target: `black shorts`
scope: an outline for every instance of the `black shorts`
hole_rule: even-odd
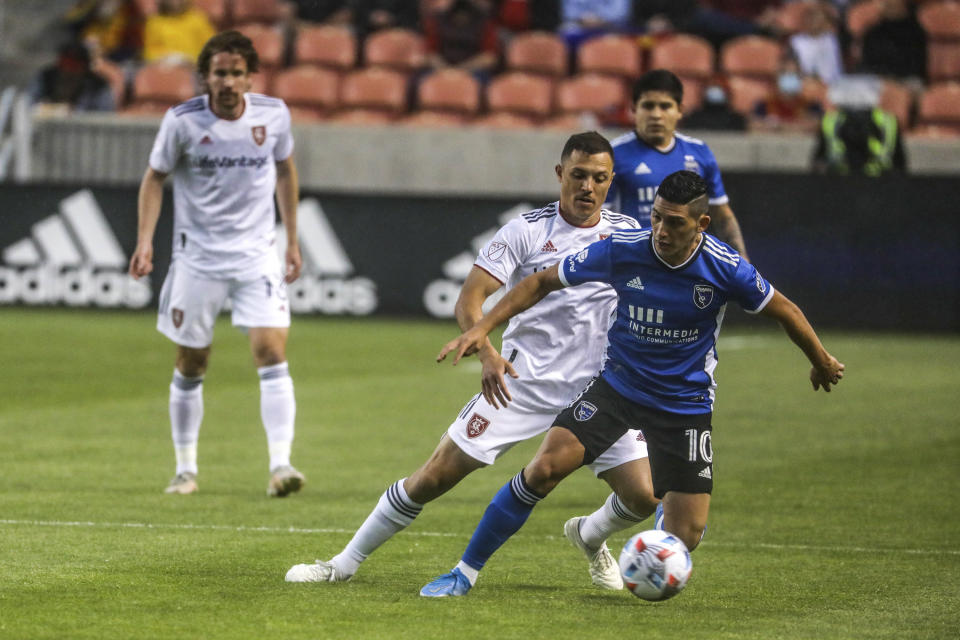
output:
[[[655,496],[661,498],[669,491],[693,493],[711,493],[713,484],[711,413],[697,414],[679,414],[666,412],[642,406],[622,396],[600,376],[591,381],[581,395],[560,413],[553,423],[571,431],[586,448],[583,464],[589,464],[621,437],[629,429],[641,429],[647,443]]]

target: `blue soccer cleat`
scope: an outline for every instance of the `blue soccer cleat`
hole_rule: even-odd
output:
[[[462,596],[467,594],[472,586],[469,580],[458,568],[454,568],[451,572],[441,575],[423,587],[420,591],[420,595],[424,597],[443,597]]]
[[[663,530],[663,525],[664,515],[663,504],[661,501],[657,506],[655,514],[654,525],[654,529]],[[698,542],[702,540],[706,533],[707,527],[705,526],[703,531]]]

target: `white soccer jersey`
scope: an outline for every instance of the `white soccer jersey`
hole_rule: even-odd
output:
[[[511,319],[503,335],[502,355],[512,362],[520,378],[507,377],[507,385],[517,407],[543,411],[558,411],[571,401],[599,371],[605,355],[607,331],[616,307],[617,294],[607,284],[589,283],[552,292],[541,302]],[[637,221],[628,216],[601,209],[601,219],[595,226],[584,228],[571,225],[559,214],[559,202],[554,202],[546,207],[523,214],[504,225],[481,251],[475,263],[510,289],[526,276],[549,267],[576,250],[610,235],[614,230],[639,228]]]
[[[282,100],[248,92],[243,115],[236,120],[221,119],[210,110],[208,96],[198,96],[166,111],[148,162],[155,171],[173,174],[174,198],[174,258],[193,270],[209,277],[226,279],[255,277],[269,260],[274,260],[276,163],[289,158],[293,150],[289,110]]]

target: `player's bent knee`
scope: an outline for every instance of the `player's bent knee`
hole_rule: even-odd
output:
[[[660,501],[653,495],[652,488],[639,489],[634,493],[625,496],[617,495],[620,499],[631,512],[640,516],[645,516],[653,513],[656,509]]]

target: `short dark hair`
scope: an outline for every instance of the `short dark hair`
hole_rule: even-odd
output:
[[[694,172],[685,170],[681,170],[670,174],[662,181],[657,190],[657,196],[671,203],[679,205],[687,205],[707,194],[707,183],[701,176]],[[698,217],[707,211],[695,211],[691,209],[691,213]]]
[[[682,105],[683,93],[683,85],[677,76],[668,70],[664,69],[656,69],[647,72],[640,76],[635,82],[632,89],[632,100],[635,105],[643,93],[651,91],[662,91],[667,93],[676,101],[678,105]]]
[[[589,155],[601,153],[608,153],[613,159],[614,153],[611,144],[604,136],[595,131],[589,131],[572,135],[567,141],[561,154],[561,162],[570,156],[575,151],[581,151]]]
[[[210,61],[215,54],[226,52],[240,55],[245,59],[247,66],[247,71],[251,73],[259,70],[259,58],[251,40],[238,31],[230,30],[216,34],[207,41],[198,56],[197,65],[198,73],[205,78],[210,71]]]

